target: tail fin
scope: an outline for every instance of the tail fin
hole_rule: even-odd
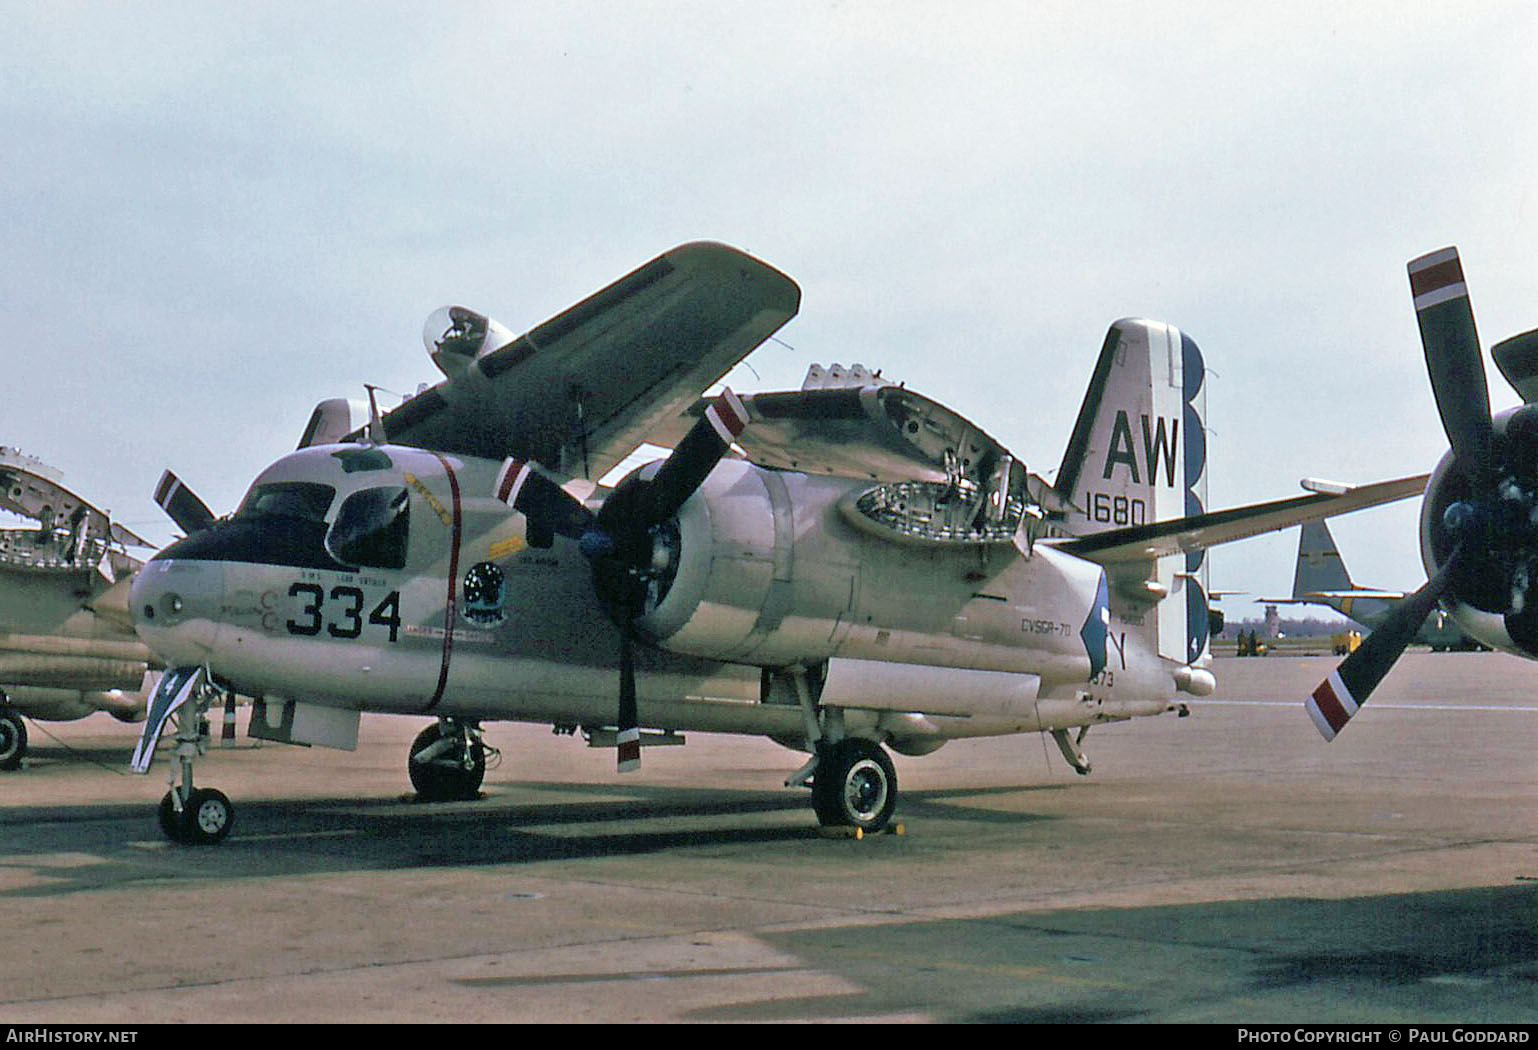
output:
[[[1203,513],[1206,504],[1206,459],[1204,361],[1196,344],[1172,325],[1126,318],[1111,325],[1054,486],[1073,507],[1067,530],[1077,535]]]
[[[1202,514],[1207,504],[1204,360],[1195,342],[1171,325],[1138,319],[1121,319],[1110,327],[1053,488],[1071,507],[1059,523],[1065,532],[1076,536]],[[1170,658],[1193,662],[1205,652],[1209,631],[1205,551],[1197,551],[1148,566],[1149,577],[1167,597],[1159,603],[1159,651]]]
[[[1321,520],[1302,524],[1292,594],[1294,598],[1323,592],[1356,590],[1326,524]]]

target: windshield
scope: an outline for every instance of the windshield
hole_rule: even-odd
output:
[[[345,564],[397,569],[405,566],[409,533],[409,497],[405,487],[393,486],[369,489],[353,493],[344,500],[325,541],[326,548],[333,557]]]
[[[254,486],[233,516],[240,518],[278,516],[323,521],[336,494],[332,486],[310,482],[275,482]]]

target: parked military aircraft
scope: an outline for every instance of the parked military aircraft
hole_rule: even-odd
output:
[[[1404,592],[1360,587],[1352,581],[1325,520],[1304,523],[1301,527],[1292,596],[1255,599],[1268,604],[1311,604],[1328,606],[1371,631],[1380,625],[1392,609],[1409,596]],[[1442,609],[1434,609],[1420,626],[1411,643],[1430,646],[1434,651],[1479,649],[1483,647],[1464,633]]]
[[[1049,731],[1076,770],[1090,770],[1079,745],[1088,726],[1175,710],[1179,694],[1209,694],[1205,547],[1418,493],[1424,477],[1213,513],[1206,510],[1205,368],[1197,344],[1168,324],[1124,319],[1111,326],[1054,485],[1036,476],[989,434],[941,404],[859,369],[813,370],[802,390],[699,398],[738,361],[798,312],[800,288],[768,265],[722,245],[696,242],[665,254],[521,337],[467,308],[445,308],[430,318],[424,340],[446,379],[385,415],[336,400],[319,406],[299,449],[263,470],[234,514],[223,520],[169,481],[161,495],[190,535],[155,555],[135,583],[131,602],[142,638],[173,664],[154,698],[134,767],[147,770],[161,726],[177,722],[177,767],[159,815],[171,839],[210,843],[227,833],[233,812],[225,795],[192,784],[206,680],[258,697],[253,732],[266,738],[351,747],[362,710],[436,717],[413,745],[407,768],[422,798],[473,798],[485,772],[484,719],[542,721],[617,750],[621,771],[638,767],[643,745],[678,743],[684,730],[764,735],[812,756],[786,783],[809,787],[820,823],[876,831],[891,819],[898,788],[888,750],[922,756],[957,738]],[[594,483],[645,439],[673,451],[609,488]]]
[[[1392,611],[1372,633],[1312,694],[1304,705],[1324,738],[1332,740],[1367,699],[1414,637],[1417,628],[1438,605],[1448,611],[1466,634],[1485,645],[1530,658],[1538,656],[1538,427],[1538,329],[1506,340],[1491,348],[1492,357],[1525,404],[1492,417],[1482,354],[1457,248],[1448,247],[1410,261],[1408,275],[1433,393],[1451,447],[1433,472],[1423,498],[1420,531],[1422,557],[1429,581]]]
[[[67,489],[58,470],[12,448],[0,447],[0,510],[36,521],[37,527],[0,529],[0,771],[19,768],[29,745],[24,715],[38,719],[71,720],[105,709],[125,721],[137,721],[145,709],[154,657],[134,633],[128,603],[131,577],[141,564],[125,548],[151,545]]]

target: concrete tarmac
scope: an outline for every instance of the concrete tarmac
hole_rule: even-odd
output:
[[[956,742],[923,759],[896,758],[905,833],[847,840],[818,836],[807,793],[780,787],[803,757],[764,741],[691,734],[687,747],[648,749],[641,774],[617,776],[612,755],[535,726],[490,725],[488,739],[503,752],[479,802],[423,806],[410,801],[404,752],[426,720],[365,715],[357,753],[247,745],[204,757],[197,775],[235,800],[236,827],[221,847],[177,847],[162,839],[153,811],[166,786],[163,761],[147,779],[125,772],[136,729],[100,716],[74,723],[30,723],[35,751],[26,769],[0,778],[0,1023],[645,1021],[1386,1022],[1538,1022],[1538,666],[1499,654],[1410,654],[1334,744],[1318,738],[1301,702],[1337,661],[1329,656],[1218,660],[1219,695],[1191,702],[1191,713],[1092,729],[1085,745],[1096,771],[1078,778],[1044,737]]]

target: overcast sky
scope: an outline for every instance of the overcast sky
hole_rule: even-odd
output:
[[[439,378],[419,340],[425,315],[446,302],[470,304],[522,332],[671,246],[703,237],[738,245],[792,275],[803,288],[802,312],[732,380],[737,389],[797,387],[809,363],[862,362],[964,412],[1042,474],[1056,469],[1108,323],[1125,315],[1176,323],[1204,349],[1209,377],[1210,506],[1218,508],[1295,494],[1302,476],[1362,481],[1426,472],[1447,447],[1425,379],[1404,262],[1450,243],[1461,249],[1484,345],[1538,325],[1538,12],[1530,0],[1505,3],[1297,3],[1270,5],[1063,2],[443,3],[86,4],[0,1],[0,310],[7,344],[0,440],[50,461],[80,493],[153,540],[174,534],[148,497],[163,467],[172,467],[221,514],[233,507],[258,469],[292,449],[315,401],[377,385],[403,393]],[[1334,531],[1357,582],[1406,590],[1422,583],[1414,501],[1337,520]],[[1216,550],[1212,586],[1261,594],[1289,589],[1297,530]],[[1491,367],[1496,408],[1518,401]],[[1229,598],[1231,618],[1259,609]]]

